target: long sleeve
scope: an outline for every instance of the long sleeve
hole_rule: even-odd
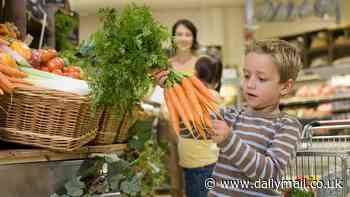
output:
[[[227,139],[218,145],[221,149],[221,153],[232,162],[232,165],[252,180],[277,178],[281,171],[285,169],[290,159],[296,152],[296,146],[299,139],[301,126],[296,119],[288,118],[282,118],[279,124],[278,128],[275,132],[274,137],[270,140],[268,145],[264,154],[259,152],[253,147],[244,142],[234,129],[231,132]]]

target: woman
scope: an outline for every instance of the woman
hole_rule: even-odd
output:
[[[177,70],[189,74],[193,74],[194,70],[194,66],[198,58],[196,55],[196,52],[199,46],[197,39],[197,30],[193,23],[185,19],[177,21],[173,26],[172,31],[172,36],[174,36],[175,46],[175,56],[171,57],[169,61],[172,66]]]
[[[202,139],[197,136],[194,136],[198,139],[194,139],[192,134],[185,127],[181,125],[181,131],[180,136],[178,139],[178,143],[179,161],[180,165],[184,170],[186,193],[186,197],[207,197],[208,190],[205,187],[205,180],[211,177],[211,175],[218,158],[218,149],[215,143],[211,140]],[[222,66],[221,61],[205,56],[198,59],[195,65],[195,75],[210,89],[212,93],[220,103],[221,99],[217,90],[219,88],[222,74]]]
[[[193,136],[182,124],[180,124],[181,131],[180,135],[177,139],[177,143],[179,158],[179,164],[184,169],[186,192],[187,197],[203,197],[207,196],[208,191],[205,187],[205,180],[211,177],[213,169],[218,157],[218,150],[215,143],[211,140],[200,139],[198,135]],[[195,65],[195,74],[212,92],[215,97],[222,103],[218,92],[220,87],[220,83],[222,74],[222,65],[221,61],[205,56],[198,59]],[[167,74],[166,70],[155,75],[156,79],[159,84],[164,84]],[[172,166],[171,170],[176,170],[176,166]],[[171,163],[174,164],[175,160]],[[173,131],[168,133],[174,133]]]
[[[190,21],[186,19],[181,19],[176,22],[172,27],[173,45],[174,47],[171,52],[169,62],[174,69],[185,73],[190,75],[194,75],[194,67],[196,62],[198,58],[196,52],[199,46],[197,39],[197,29],[194,24]],[[182,191],[183,180],[182,175],[182,169],[178,166],[179,161],[179,157],[177,149],[178,139],[174,132],[170,131],[172,127],[169,125],[169,121],[159,121],[158,129],[160,138],[165,141],[169,143],[170,154],[167,160],[169,173],[171,177],[172,190],[173,196],[183,196]],[[159,102],[163,104],[161,118],[168,120],[168,116],[164,101],[163,94],[163,89],[157,86],[153,94],[151,99]],[[163,71],[155,74],[155,75],[160,74],[167,74],[167,71]]]
[[[195,63],[198,58],[196,52],[199,46],[197,39],[197,29],[194,24],[190,21],[186,19],[181,19],[174,24],[172,28],[172,36],[174,37],[174,41],[173,45],[175,46],[170,53],[170,57],[169,62],[175,70],[183,72],[187,74],[192,75],[194,71],[194,67]],[[154,101],[159,103],[164,104],[163,91],[164,90],[157,85],[150,98],[151,101]]]

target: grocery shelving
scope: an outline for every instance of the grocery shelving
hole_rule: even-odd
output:
[[[326,28],[321,29],[308,32],[304,32],[299,34],[291,35],[280,37],[281,39],[297,43],[300,48],[301,48],[303,52],[304,66],[306,68],[310,67],[312,62],[315,58],[323,56],[326,57],[328,65],[332,64],[334,60],[350,55],[350,41],[349,37],[350,31],[350,24],[343,24],[345,25],[340,25],[332,27]],[[317,45],[318,46],[313,46],[313,42],[317,37],[320,33],[324,36],[321,44]],[[348,39],[344,39],[338,39],[342,37]]]

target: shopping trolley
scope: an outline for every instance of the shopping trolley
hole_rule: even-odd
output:
[[[302,134],[302,138],[297,150],[296,156],[292,158],[283,175],[284,179],[289,180],[294,180],[298,177],[304,177],[318,180],[316,185],[315,192],[317,197],[343,197],[350,196],[349,192],[348,179],[349,174],[348,165],[350,149],[350,135],[320,136],[314,136],[314,131],[318,129],[333,129],[342,130],[350,128],[350,120],[331,120],[327,121],[318,121],[305,125]]]

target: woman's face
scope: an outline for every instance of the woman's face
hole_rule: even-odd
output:
[[[181,24],[176,28],[175,33],[175,41],[177,50],[182,51],[190,51],[193,44],[193,35],[191,31],[185,26]]]

